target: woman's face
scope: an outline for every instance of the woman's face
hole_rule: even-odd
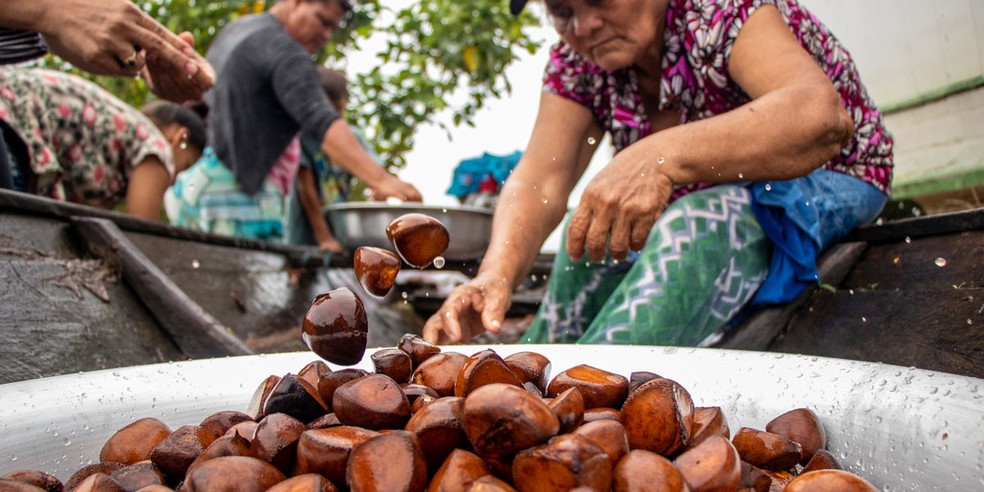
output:
[[[315,53],[322,49],[330,39],[335,30],[341,26],[345,16],[340,0],[322,1],[291,0],[283,21],[287,32],[310,53]]]
[[[564,41],[591,61],[606,70],[611,71],[627,67],[642,61],[648,56],[658,56],[661,50],[663,25],[669,0],[545,0],[548,17]]]

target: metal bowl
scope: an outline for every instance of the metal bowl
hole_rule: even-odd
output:
[[[946,490],[980,490],[984,482],[984,435],[980,431],[984,418],[984,380],[899,366],[783,354],[712,349],[683,349],[656,347],[498,345],[491,347],[502,356],[526,350],[541,352],[552,361],[552,375],[583,362],[627,376],[633,371],[647,370],[675,380],[688,389],[697,406],[721,406],[733,433],[743,426],[761,428],[775,416],[799,406],[813,409],[824,424],[828,438],[828,448],[845,468],[866,478],[881,490],[931,491]],[[308,351],[160,364],[84,373],[0,385],[0,428],[5,436],[0,442],[0,476],[16,469],[41,469],[64,480],[80,467],[98,460],[102,443],[118,429],[141,417],[157,417],[173,428],[198,422],[219,410],[245,410],[255,389],[266,376],[293,373],[317,357]],[[477,346],[450,347],[442,349],[472,354]],[[356,367],[374,370],[369,356]]]
[[[347,250],[352,251],[362,246],[373,246],[392,250],[393,246],[386,235],[386,226],[395,219],[407,213],[420,213],[431,216],[443,223],[450,233],[450,244],[442,256],[448,260],[466,261],[480,259],[484,254],[491,236],[492,211],[484,208],[467,206],[447,206],[412,204],[389,204],[381,202],[351,202],[326,206],[324,213],[335,237]]]

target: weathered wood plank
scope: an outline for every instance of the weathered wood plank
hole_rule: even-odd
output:
[[[795,299],[785,304],[762,309],[751,315],[744,323],[727,334],[724,338],[713,345],[712,347],[751,350],[765,350],[784,329],[795,312],[805,305],[813,294],[815,287],[809,287]],[[865,243],[854,242],[837,244],[822,255],[818,262],[818,272],[821,282],[837,286],[855,265],[867,247]]]
[[[244,355],[253,353],[243,341],[228,332],[223,325],[198,305],[155,265],[108,219],[85,217],[71,218],[72,227],[85,239],[91,253],[103,259],[118,259],[125,281],[143,302],[159,323],[188,357],[211,357],[225,355]]]
[[[845,280],[841,287],[847,289],[864,289],[876,285],[878,290],[894,289],[903,290],[923,290],[950,289],[956,286],[965,288],[984,287],[984,229],[958,233],[934,236],[924,236],[907,241],[903,240],[872,245],[857,266]]]
[[[816,292],[806,307],[798,312],[790,324],[788,332],[776,340],[768,350],[857,360],[874,361],[984,378],[984,338],[980,335],[984,322],[984,288],[956,289],[940,290],[840,290],[835,293],[822,290]]]
[[[984,208],[930,216],[895,220],[878,225],[868,225],[855,229],[845,241],[864,241],[873,243],[903,240],[907,237],[914,238],[929,236],[950,234],[958,232],[984,229]]]
[[[98,261],[81,259],[70,228],[62,221],[32,217],[24,217],[0,212],[0,330],[4,340],[0,347],[0,383],[4,383],[76,372],[178,360],[187,358],[157,326],[155,321],[123,282],[103,274],[113,272],[109,266]],[[109,301],[107,302],[85,287],[86,282],[100,284]]]

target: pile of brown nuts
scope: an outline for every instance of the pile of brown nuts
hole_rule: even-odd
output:
[[[444,350],[414,335],[405,335],[396,348],[378,350],[370,355],[375,372],[351,368],[332,370],[322,361],[313,361],[294,374],[269,377],[260,384],[245,411],[220,411],[199,423],[171,429],[159,419],[143,418],[119,430],[102,447],[99,463],[80,468],[64,484],[41,471],[15,471],[0,478],[0,491],[57,490],[94,491],[414,491],[554,491],[558,490],[635,491],[877,491],[868,481],[841,469],[826,448],[826,435],[818,418],[810,409],[798,408],[776,417],[762,429],[741,428],[733,435],[720,407],[695,407],[689,392],[675,381],[647,372],[633,372],[628,378],[587,365],[574,366],[551,377],[551,360],[535,352],[519,352],[504,358],[488,348],[469,355]]]

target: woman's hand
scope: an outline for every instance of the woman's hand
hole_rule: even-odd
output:
[[[485,332],[499,333],[507,310],[511,303],[511,288],[503,278],[488,274],[479,273],[475,278],[455,288],[450,294],[440,308],[425,324],[423,330],[423,339],[436,344],[451,344],[464,343]]]
[[[391,176],[392,179],[387,179],[375,186],[371,186],[371,197],[375,200],[385,200],[390,197],[396,198],[406,202],[422,202],[422,194],[411,184],[403,181]]]
[[[86,0],[59,0],[44,10],[33,28],[43,34],[52,51],[78,68],[98,75],[135,76],[148,64],[148,81],[159,96],[178,102],[199,99],[204,90],[211,86],[214,74],[192,46],[190,35],[178,36],[150,17],[128,0],[105,0],[97,2]]]
[[[620,260],[626,257],[629,249],[638,251],[642,249],[653,225],[665,208],[672,193],[673,183],[660,169],[663,164],[658,156],[637,151],[630,147],[620,153],[594,177],[585,189],[569,223],[566,248],[570,257],[575,260],[581,258],[586,249],[591,261],[600,261],[605,257],[606,246],[613,259]]]

